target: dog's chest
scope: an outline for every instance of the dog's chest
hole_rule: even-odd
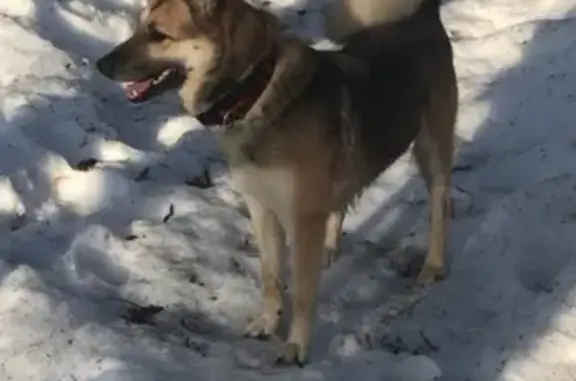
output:
[[[294,175],[290,170],[283,168],[264,168],[248,165],[231,168],[231,176],[237,191],[253,199],[264,207],[274,212],[281,221],[285,228],[291,219],[294,197]]]

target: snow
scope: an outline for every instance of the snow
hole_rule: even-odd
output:
[[[566,381],[576,379],[576,196],[576,118],[576,5],[564,0],[451,0],[443,7],[441,15],[453,39],[460,90],[459,143],[454,181],[457,212],[450,229],[450,277],[418,295],[407,288],[411,281],[398,273],[410,271],[413,255],[421,253],[427,229],[425,190],[409,157],[404,157],[367,192],[355,213],[347,218],[344,256],[324,275],[310,365],[302,369],[273,366],[276,342],[262,343],[241,337],[245,319],[255,312],[259,301],[258,256],[248,241],[250,226],[210,133],[176,107],[172,94],[140,107],[128,104],[118,86],[100,77],[92,66],[97,58],[128,35],[140,5],[138,0],[0,1],[0,372],[0,380],[78,381],[235,380],[424,381]],[[270,5],[308,39],[319,35],[320,5],[277,0]],[[313,10],[300,17],[295,10],[306,8]]]

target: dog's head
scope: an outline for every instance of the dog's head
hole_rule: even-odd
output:
[[[143,102],[170,90],[179,89],[184,106],[191,112],[197,112],[200,103],[209,102],[223,82],[234,81],[270,47],[280,29],[275,18],[250,6],[242,0],[148,0],[137,28],[132,36],[99,60],[96,65],[99,72],[110,79],[122,83],[129,101]]]

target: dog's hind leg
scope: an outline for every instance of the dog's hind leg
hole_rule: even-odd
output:
[[[442,154],[436,140],[432,138],[429,130],[425,127],[421,131],[415,141],[413,151],[417,163],[428,190],[430,202],[430,224],[428,244],[428,250],[424,264],[417,278],[417,283],[426,284],[445,277],[445,271],[444,255],[446,248],[447,224],[451,214],[450,186],[451,178],[451,162],[447,157],[451,155]]]
[[[331,213],[328,219],[327,224],[326,235],[324,247],[325,250],[324,255],[324,263],[325,267],[329,267],[337,260],[339,255],[339,251],[340,241],[342,233],[342,226],[345,214],[344,211],[337,211]]]
[[[444,35],[445,42],[444,49],[445,56],[439,56],[435,64],[428,65],[433,82],[429,85],[431,90],[423,112],[421,129],[416,138],[414,144],[413,152],[428,189],[430,204],[430,224],[427,256],[417,279],[418,283],[423,284],[429,283],[439,278],[445,278],[445,257],[448,221],[452,216],[452,201],[450,197],[451,177],[453,157],[455,128],[458,103],[458,91],[455,73],[453,68],[450,44],[440,23],[438,31]],[[439,55],[444,50],[438,49]]]
[[[281,279],[280,266],[281,253],[285,246],[285,233],[276,216],[253,197],[245,196],[246,202],[250,215],[255,238],[260,255],[261,271],[261,279],[263,290],[263,298],[261,311],[248,325],[246,329],[246,335],[250,337],[259,338],[265,338],[274,334],[278,328],[282,307],[282,299],[283,283]]]

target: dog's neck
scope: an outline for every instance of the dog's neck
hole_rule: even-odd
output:
[[[196,116],[199,122],[205,126],[228,126],[239,120],[244,118],[269,84],[274,72],[278,57],[276,49],[272,48],[264,57],[247,69],[244,73],[237,81],[221,94],[218,94],[216,100],[210,105],[209,109],[201,113]]]

